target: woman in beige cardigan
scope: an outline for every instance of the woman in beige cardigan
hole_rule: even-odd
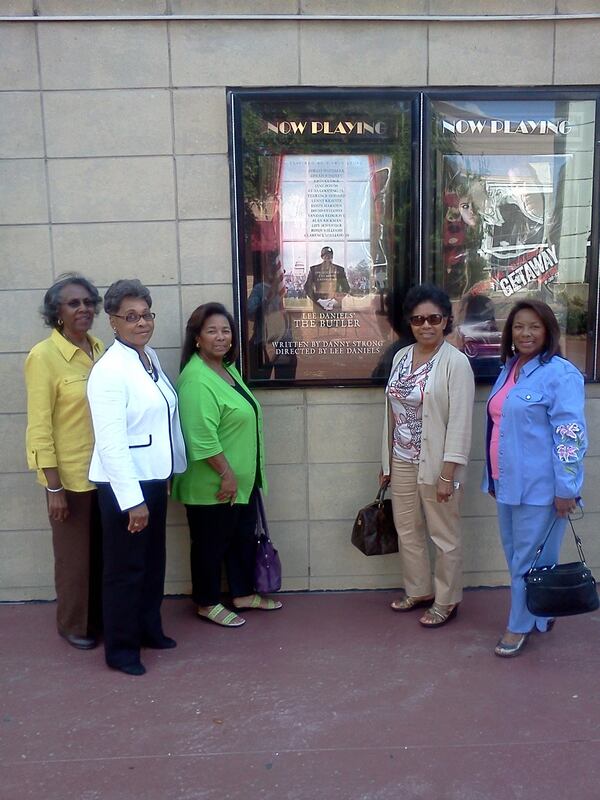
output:
[[[429,606],[419,621],[426,628],[440,627],[455,617],[462,597],[462,549],[459,506],[462,482],[470,448],[474,383],[473,374],[467,357],[444,339],[452,327],[452,308],[447,294],[433,285],[425,284],[409,290],[402,309],[412,332],[415,343],[399,351],[395,356],[386,390],[386,410],[383,436],[381,485],[390,484],[394,519],[403,561],[405,594],[390,605],[394,611],[406,612],[418,607]],[[432,579],[427,538],[433,542],[436,553],[434,573]]]

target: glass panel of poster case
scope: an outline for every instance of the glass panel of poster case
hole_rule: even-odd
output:
[[[238,294],[244,373],[252,385],[310,385],[332,383],[339,385],[369,385],[384,380],[397,338],[390,323],[388,296],[396,284],[400,264],[405,275],[409,276],[409,231],[411,171],[411,103],[406,98],[369,91],[293,93],[239,91],[233,96],[232,115],[234,140],[236,228],[239,277]]]
[[[522,297],[536,297],[551,305],[560,324],[562,352],[585,373],[587,362],[588,305],[596,105],[595,100],[473,100],[437,99],[430,101],[430,131],[433,211],[430,234],[433,280],[447,290],[453,302],[455,321],[454,341],[469,356],[477,377],[490,378],[498,373],[502,329],[511,306]]]

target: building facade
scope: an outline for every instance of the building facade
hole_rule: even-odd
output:
[[[567,354],[585,372],[590,448],[586,461],[586,516],[579,525],[591,565],[600,566],[598,475],[600,468],[598,361],[598,101],[600,86],[600,10],[597,0],[544,0],[491,2],[432,0],[258,0],[0,0],[0,509],[0,601],[54,597],[51,539],[42,491],[26,468],[23,362],[30,347],[46,335],[38,311],[45,290],[63,271],[81,270],[102,289],[120,277],[138,277],[151,288],[157,317],[153,343],[168,373],[175,379],[185,319],[199,303],[217,299],[236,311],[241,326],[245,372],[253,379],[264,410],[270,492],[267,503],[272,535],[283,557],[285,590],[381,588],[402,585],[398,557],[365,558],[349,544],[355,511],[375,496],[379,467],[383,390],[371,371],[338,374],[333,357],[325,371],[309,370],[316,362],[298,354],[300,372],[267,379],[250,357],[256,341],[246,302],[272,248],[255,245],[257,224],[272,221],[274,210],[245,183],[244,166],[258,152],[239,120],[255,100],[269,108],[269,122],[289,123],[298,112],[359,109],[368,124],[396,103],[408,127],[405,139],[366,147],[275,147],[265,155],[302,155],[305,177],[323,157],[332,171],[340,157],[370,192],[369,232],[336,236],[336,208],[330,208],[332,224],[298,236],[292,227],[278,246],[289,286],[304,288],[311,263],[328,238],[355,283],[343,313],[362,313],[361,302],[381,302],[378,290],[432,277],[458,298],[464,296],[463,276],[449,265],[467,263],[456,247],[477,227],[476,252],[489,256],[476,280],[494,280],[498,299],[511,298],[527,278],[560,295]],[[482,468],[484,403],[489,387],[483,374],[477,389],[472,456],[463,507],[466,584],[471,586],[506,584],[505,564],[497,536],[494,504],[478,490]],[[189,590],[188,535],[183,508],[170,505],[166,592],[185,593]],[[373,189],[373,175],[387,175],[404,141],[404,221],[391,237],[378,239],[387,177]],[[449,224],[460,224],[458,176],[470,180],[471,204],[479,207],[479,227],[468,222],[454,243]],[[490,201],[508,193],[512,210],[520,211],[528,236],[506,235]],[[298,162],[278,160],[293,203]],[[361,265],[359,242],[380,242],[382,254]],[[307,298],[285,299],[298,320],[313,311]],[[303,197],[317,209],[319,187],[304,177]],[[522,248],[508,270],[502,270],[502,259],[515,244]],[[101,313],[93,331],[109,343],[109,329]],[[289,136],[286,124],[275,132]]]

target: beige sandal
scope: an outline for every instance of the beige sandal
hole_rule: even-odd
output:
[[[398,612],[404,612],[412,610],[412,609],[429,605],[434,598],[433,596],[414,597],[406,595],[398,600],[393,600],[390,606],[392,610]]]
[[[425,613],[425,615],[418,621],[424,628],[435,628],[444,625],[457,616],[459,603],[449,606],[444,606],[434,603]]]

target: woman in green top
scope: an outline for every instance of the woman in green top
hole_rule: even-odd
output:
[[[238,627],[246,621],[220,603],[221,566],[224,560],[234,608],[272,610],[282,607],[280,602],[259,596],[254,590],[254,567],[257,543],[256,537],[257,509],[255,492],[266,487],[261,408],[234,366],[237,351],[234,319],[221,303],[208,303],[197,307],[188,320],[181,362],[181,372],[177,385],[180,418],[187,449],[188,467],[183,474],[174,476],[172,495],[186,506],[191,542],[192,595],[200,617],[224,626]]]

